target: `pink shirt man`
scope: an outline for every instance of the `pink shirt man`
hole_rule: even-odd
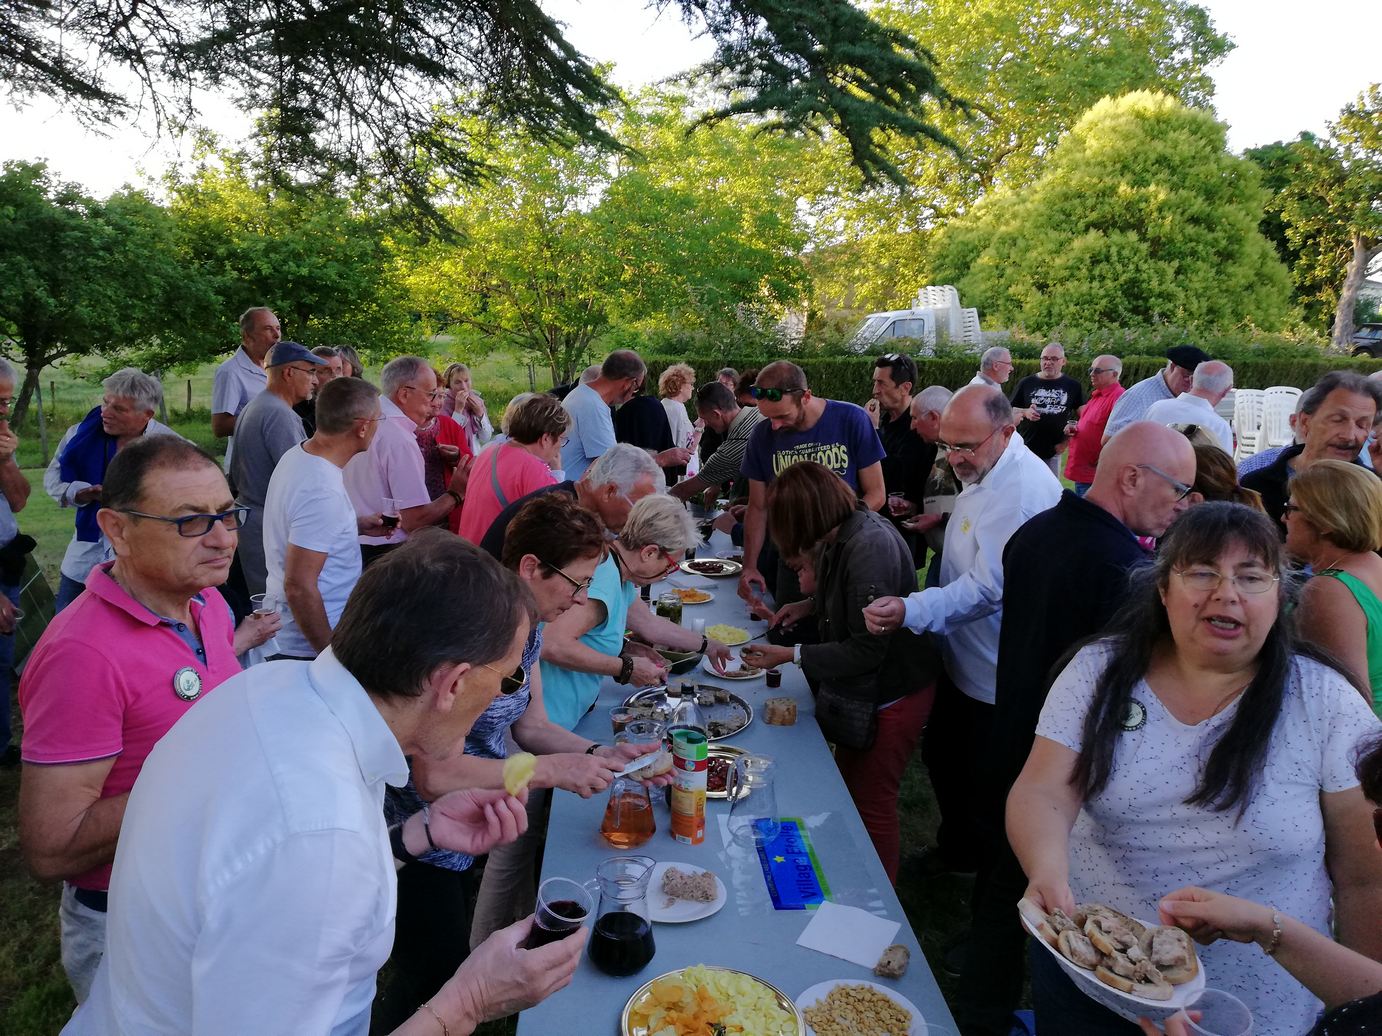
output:
[[[196,701],[241,669],[233,651],[234,623],[228,607],[216,589],[205,588],[190,606],[203,648],[199,656],[176,627],[133,599],[109,576],[110,562],[94,568],[87,579],[87,590],[49,624],[33,651],[19,685],[19,701],[24,719],[22,761],[31,764],[71,764],[116,757],[100,793],[106,799],[129,792],[153,746]],[[108,864],[69,879],[69,885],[95,891],[107,890],[112,866]]]
[[[393,500],[396,511],[429,504],[431,500],[426,484],[424,462],[415,434],[417,425],[389,397],[380,397],[382,416],[379,428],[369,450],[352,458],[344,468],[344,483],[357,515],[384,514],[386,497]],[[400,526],[384,536],[360,535],[359,543],[369,545],[398,544],[406,540],[407,535]]]

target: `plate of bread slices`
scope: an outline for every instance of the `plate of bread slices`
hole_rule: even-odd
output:
[[[1144,1017],[1159,1023],[1196,1001],[1206,983],[1192,939],[1180,928],[1143,922],[1103,904],[1081,903],[1069,915],[1058,908],[1048,913],[1025,897],[1017,904],[1024,927],[1044,945],[1083,993],[1132,1022]]]

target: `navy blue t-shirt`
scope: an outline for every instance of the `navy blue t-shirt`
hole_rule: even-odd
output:
[[[854,489],[859,491],[858,472],[884,459],[885,452],[879,436],[866,412],[855,404],[827,399],[821,418],[807,431],[773,430],[768,420],[761,421],[750,435],[741,470],[747,478],[770,484],[783,469],[800,461],[815,461],[832,470]]]

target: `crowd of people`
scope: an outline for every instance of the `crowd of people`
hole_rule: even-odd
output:
[[[1377,474],[1382,381],[1334,371],[1300,395],[1293,445],[1234,467],[1232,429],[1215,411],[1233,385],[1233,370],[1188,343],[1168,351],[1166,368],[1125,390],[1117,356],[1091,361],[1088,398],[1056,342],[1006,396],[1013,357],[993,347],[967,386],[922,385],[910,355],[876,357],[868,407],[814,395],[802,368],[784,359],[698,384],[689,365],[668,367],[649,396],[643,359],[619,349],[568,386],[508,401],[496,428],[467,366],[397,356],[369,380],[353,350],[284,341],[274,313],[255,307],[240,317],[242,347],[216,371],[211,431],[227,440],[225,466],[157,420],[159,381],[131,368],[105,379],[103,402],[64,434],[43,488],[76,516],[52,619],[21,676],[20,848],[37,877],[61,881],[61,958],[79,1006],[65,1032],[380,1032],[460,1034],[547,997],[571,980],[585,936],[525,949],[551,796],[600,794],[639,749],[575,734],[605,679],[639,687],[666,680],[660,648],[702,653],[720,669],[728,646],[654,613],[642,596],[702,540],[686,502],[732,501],[715,522],[744,548],[739,594],[771,632],[742,651],[751,666],[799,665],[815,698],[814,714],[887,874],[896,885],[973,872],[970,928],[943,961],[959,976],[952,1006],[963,1033],[1007,1035],[1028,959],[1038,1028],[1047,1033],[1145,1032],[1082,995],[1017,923],[1022,896],[1049,910],[1089,900],[1186,928],[1199,942],[1209,984],[1244,1000],[1263,1034],[1377,1032],[1382,1021],[1382,860],[1373,810],[1382,791],[1382,486]],[[16,373],[0,361],[0,542],[0,654],[7,663],[25,545],[15,518],[29,495],[6,421]],[[941,814],[934,848],[904,859],[897,816],[903,774],[918,747]],[[529,790],[507,793],[502,761],[519,749],[538,758]]]

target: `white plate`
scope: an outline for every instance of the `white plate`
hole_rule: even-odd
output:
[[[911,1014],[912,1022],[908,1036],[926,1036],[927,1026],[919,1010],[906,998],[894,990],[874,982],[860,979],[837,979],[818,983],[807,989],[795,999],[795,1005],[804,1016],[807,1009],[824,1000],[835,987],[842,985],[865,985],[886,996]],[[815,1031],[808,1022],[806,1026],[807,1036],[815,1036]]]
[[[697,920],[713,915],[723,907],[727,900],[727,891],[719,877],[715,875],[716,898],[708,902],[673,899],[661,891],[662,878],[668,868],[674,866],[685,872],[694,874],[701,873],[706,869],[689,864],[663,860],[654,867],[648,888],[649,914],[652,921],[660,923],[683,923]]]
[[[697,587],[678,587],[674,589],[692,590],[706,595],[704,600],[689,601],[681,600],[683,607],[695,607],[710,603],[715,598],[715,594],[708,590]]]
[[[727,672],[722,674],[716,671],[708,655],[701,658],[701,666],[706,673],[716,678],[726,680],[735,681],[756,680],[764,677],[767,669],[760,669],[751,675],[738,675]],[[731,651],[731,661],[727,664],[727,668],[737,664],[743,664],[738,651]]]
[[[1145,1017],[1159,1024],[1178,1011],[1187,1007],[1200,996],[1205,987],[1205,973],[1202,959],[1197,974],[1191,981],[1174,987],[1172,998],[1163,1001],[1150,999],[1119,991],[1097,979],[1093,971],[1084,969],[1070,961],[1041,937],[1019,910],[1023,925],[1036,941],[1049,952],[1081,991],[1094,1000],[1130,1022],[1136,1023],[1138,1018]]]

